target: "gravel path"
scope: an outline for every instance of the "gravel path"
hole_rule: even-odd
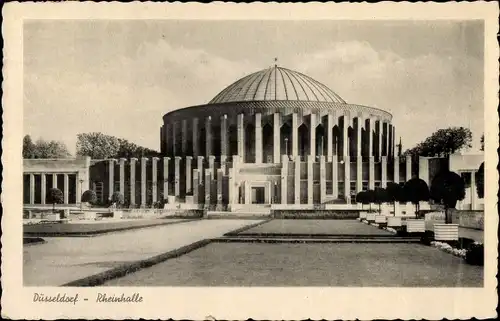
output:
[[[124,263],[149,258],[162,253],[170,251],[206,238],[218,237],[228,232],[258,221],[253,220],[200,220],[189,222],[113,233],[91,237],[46,237],[47,244],[25,247],[23,251],[23,279],[25,286],[53,286],[60,285],[116,267]]]

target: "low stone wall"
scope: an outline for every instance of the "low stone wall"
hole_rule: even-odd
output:
[[[452,223],[457,224],[461,227],[469,228],[473,229],[484,230],[484,211],[462,211],[456,210],[452,212]]]
[[[271,217],[279,219],[358,219],[360,210],[271,210]]]

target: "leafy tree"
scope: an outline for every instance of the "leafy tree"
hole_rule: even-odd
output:
[[[96,132],[92,133],[82,133],[77,135],[77,155],[88,156],[94,159],[119,158],[122,157],[128,158],[135,157],[146,157],[157,156],[160,154],[155,151],[135,144],[123,139],[108,135]]]
[[[374,202],[379,205],[379,212],[381,212],[381,204],[389,201],[388,194],[386,189],[380,187],[376,187],[374,191]]]
[[[449,209],[451,208],[455,208],[457,201],[465,199],[465,183],[462,177],[455,173],[450,171],[445,171],[437,175],[433,180],[431,184],[430,195],[433,200],[445,206],[445,223],[451,223],[451,217]]]
[[[53,212],[55,212],[55,204],[62,204],[64,201],[64,197],[63,193],[60,189],[54,188],[50,188],[46,196],[46,202],[50,204],[53,204]]]
[[[35,144],[29,135],[26,135],[23,140],[23,158],[36,159],[42,159],[65,158],[71,156],[65,144],[61,142],[52,140],[53,141],[46,141],[40,138]]]
[[[484,135],[483,133],[480,139],[480,150],[483,151],[484,151],[484,143],[485,145],[484,139]]]
[[[95,204],[97,201],[97,197],[96,193],[92,190],[88,190],[83,193],[81,201],[83,202],[87,202],[91,204]]]
[[[361,191],[357,193],[356,198],[356,202],[358,202],[362,204],[362,206],[370,203],[367,200],[367,198],[366,191]]]
[[[36,147],[32,140],[30,135],[25,135],[23,139],[23,158],[28,159],[35,158],[36,152]]]
[[[430,199],[429,188],[426,182],[416,177],[411,179],[406,182],[403,188],[403,193],[405,200],[409,201],[415,205],[415,213],[417,217],[420,209],[420,201],[427,201]]]
[[[475,174],[476,182],[476,186],[477,194],[479,198],[483,198],[484,196],[484,162],[482,162],[478,170]]]
[[[396,202],[402,201],[403,197],[403,193],[402,188],[399,184],[392,182],[388,182],[387,185],[386,189],[388,201],[393,203],[394,209],[394,216],[396,213]]]
[[[113,193],[111,199],[112,203],[116,203],[117,206],[120,206],[124,204],[124,195],[121,193],[117,191]]]
[[[404,155],[432,157],[438,156],[440,157],[447,156],[463,149],[472,147],[472,133],[469,128],[459,127],[451,127],[444,129],[439,129],[430,136],[413,148],[405,151]]]

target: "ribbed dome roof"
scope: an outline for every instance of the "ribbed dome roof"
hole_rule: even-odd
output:
[[[323,102],[346,103],[341,97],[324,85],[317,81],[301,73],[277,66],[259,71],[242,78],[226,88],[208,103],[215,104],[232,102],[255,101],[284,101],[288,100],[295,101],[308,101]]]

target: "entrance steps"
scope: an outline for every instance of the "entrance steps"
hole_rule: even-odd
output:
[[[267,218],[271,216],[271,205],[242,204],[238,204],[238,206],[230,211],[207,211],[207,218],[214,218],[218,217],[225,218]]]

